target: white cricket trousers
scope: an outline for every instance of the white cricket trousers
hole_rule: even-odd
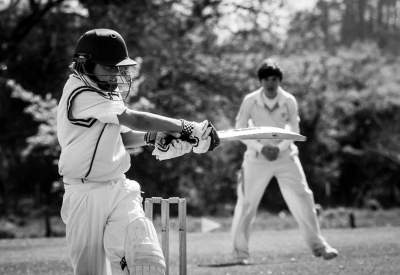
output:
[[[291,212],[298,224],[306,242],[311,249],[315,249],[324,246],[326,242],[321,235],[316,213],[314,200],[312,191],[309,189],[304,172],[297,154],[291,155],[287,152],[274,161],[269,161],[259,154],[251,151],[247,151],[244,157],[242,169],[242,180],[238,182],[237,198],[232,225],[233,251],[234,257],[241,259],[249,257],[249,241],[251,225],[256,216],[257,209],[265,190],[273,176],[276,177],[282,194]]]
[[[128,224],[139,217],[144,217],[140,187],[137,182],[123,178],[113,181],[98,183],[85,182],[84,184],[77,182],[73,184],[65,184],[65,192],[61,212],[61,216],[66,226],[66,237],[69,254],[75,275],[93,275],[128,274],[128,269],[122,270],[120,264],[121,259],[125,256],[124,246]],[[163,260],[162,255],[160,261]]]

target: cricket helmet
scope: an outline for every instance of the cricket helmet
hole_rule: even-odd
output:
[[[134,82],[138,79],[140,66],[136,61],[130,58],[128,52],[126,44],[122,36],[116,31],[109,29],[95,29],[85,32],[79,39],[74,54],[71,68],[75,74],[79,76],[86,85],[106,91],[116,91],[117,87],[119,92],[126,94],[126,98],[134,87]],[[112,75],[102,75],[105,76],[111,76],[112,80],[105,81],[100,79],[94,73],[94,69],[97,64],[105,66],[118,68],[118,74]],[[92,85],[93,81],[96,85]]]
[[[281,69],[274,60],[270,59],[265,59],[261,64],[257,72],[258,77],[260,81],[269,77],[270,76],[274,76],[278,77],[282,82],[283,74],[283,73]]]
[[[77,45],[75,49],[74,58],[84,58],[98,64],[108,66],[123,66],[136,65],[137,63],[129,57],[127,47],[125,41],[119,33],[110,29],[94,29],[89,31],[88,31],[79,38]]]

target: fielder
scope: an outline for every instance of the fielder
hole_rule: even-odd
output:
[[[298,150],[295,144],[289,140],[247,140],[243,141],[247,147],[242,166],[242,174],[237,190],[237,202],[235,208],[232,226],[233,246],[233,256],[239,262],[246,264],[249,258],[249,241],[251,224],[255,217],[257,209],[264,192],[272,177],[276,177],[283,196],[291,212],[299,225],[300,229],[307,244],[315,256],[330,260],[338,255],[338,251],[330,246],[322,236],[320,230],[316,215],[313,194],[308,185],[305,175],[298,157]],[[261,87],[255,91],[245,96],[236,119],[236,128],[242,128],[250,126],[270,126],[284,128],[299,133],[299,119],[297,102],[294,96],[279,87],[282,80],[282,70],[271,60],[265,60],[257,71]]]
[[[94,29],[83,34],[77,43],[71,67],[72,73],[66,83],[57,110],[57,134],[61,149],[59,164],[59,172],[63,177],[65,191],[61,212],[61,216],[66,225],[66,237],[70,259],[75,275],[132,274],[165,274],[165,262],[153,224],[144,216],[140,186],[137,182],[127,179],[124,174],[130,167],[130,157],[125,147],[133,147],[151,145],[155,147],[153,154],[159,159],[173,158],[189,152],[204,153],[215,148],[219,142],[215,129],[208,121],[199,123],[175,119],[150,113],[131,110],[125,106],[123,98],[130,90],[137,74],[137,63],[129,57],[124,39],[115,31],[107,29]],[[178,137],[198,140],[195,145],[183,141]],[[163,141],[170,135],[176,138],[168,145]]]

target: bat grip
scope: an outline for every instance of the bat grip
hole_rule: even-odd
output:
[[[182,136],[179,138],[177,138],[171,135],[169,135],[164,138],[164,140],[166,145],[171,143],[173,140],[180,139],[183,141],[189,142],[190,144],[195,145],[198,143],[197,139],[193,137],[187,136]]]

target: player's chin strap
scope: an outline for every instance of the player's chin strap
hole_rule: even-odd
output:
[[[101,93],[108,92],[115,93],[119,93],[123,99],[124,102],[129,96],[133,87],[133,81],[140,79],[138,73],[130,75],[122,74],[116,75],[117,81],[115,82],[102,81],[98,79],[96,75],[91,73],[87,72],[84,65],[85,59],[81,59],[77,58],[77,60],[73,62],[72,66],[70,68],[74,75],[75,75],[87,86],[91,87],[95,89]],[[120,81],[117,80],[120,79]]]
[[[89,75],[86,71],[82,63],[75,61],[71,67],[70,68],[74,76],[78,77],[85,85],[94,89],[99,92],[103,92],[96,82],[91,79],[91,78],[85,76],[88,75]],[[85,72],[83,73],[79,72],[81,71]]]

